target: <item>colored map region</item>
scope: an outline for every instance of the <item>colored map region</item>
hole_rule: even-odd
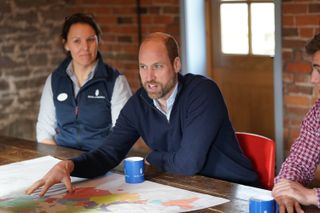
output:
[[[35,212],[44,213],[49,213],[53,212],[60,213],[86,212],[90,213],[97,212],[128,212],[133,213],[137,212],[141,213],[146,212],[184,212],[196,210],[228,202],[228,200],[207,195],[184,190],[148,181],[138,184],[126,184],[124,181],[124,176],[119,174],[109,173],[101,178],[90,180],[75,184],[75,190],[71,193],[61,192],[41,198],[37,196],[24,196],[0,198],[0,212],[12,212],[31,213]]]

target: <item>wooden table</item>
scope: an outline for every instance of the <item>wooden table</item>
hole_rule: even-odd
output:
[[[209,194],[215,196],[222,197],[230,200],[230,202],[206,209],[195,212],[209,212],[207,213],[218,212],[235,213],[248,212],[248,201],[251,196],[267,194],[267,190],[251,187],[207,177],[201,176],[181,176],[165,173],[161,173],[150,167],[146,167],[145,175],[148,180],[163,184],[198,192]],[[62,159],[70,158],[76,156],[81,153],[81,151],[62,147],[36,143],[32,141],[3,136],[0,136],[0,165],[34,158],[42,156],[49,155]],[[316,207],[308,207],[304,209],[306,213],[320,212]],[[117,168],[121,170],[121,167]]]

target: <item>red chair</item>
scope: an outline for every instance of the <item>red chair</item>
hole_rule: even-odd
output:
[[[252,161],[253,165],[256,170],[258,174],[263,188],[271,190],[273,186],[273,184],[275,173],[275,145],[274,141],[270,139],[260,135],[242,132],[235,132],[240,145],[245,155]]]

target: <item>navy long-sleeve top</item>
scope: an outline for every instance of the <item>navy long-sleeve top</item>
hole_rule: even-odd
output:
[[[179,75],[178,93],[173,106],[169,121],[167,120],[166,116],[157,109],[143,88],[139,89],[129,100],[122,110],[113,131],[109,135],[105,142],[97,149],[83,154],[78,157],[73,159],[75,167],[71,175],[85,177],[93,177],[102,175],[120,163],[124,158],[140,135],[152,151],[147,157],[147,161],[152,165],[162,171],[185,175],[193,175],[197,174],[255,186],[259,185],[257,173],[255,172],[249,159],[243,154],[237,141],[231,124],[228,116],[228,112],[221,93],[216,84],[211,80],[202,76],[191,74],[184,75],[186,76]]]

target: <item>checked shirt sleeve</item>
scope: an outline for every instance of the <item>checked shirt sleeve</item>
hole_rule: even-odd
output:
[[[282,165],[281,169],[278,175],[275,179],[276,184],[281,179],[285,179],[289,180],[296,181],[304,185],[309,183],[314,177],[316,169],[320,159],[320,100],[318,100],[311,110],[307,114],[302,123],[299,137],[296,140],[293,144],[290,150],[290,154]],[[320,207],[320,189],[315,189],[317,193],[318,201],[318,207]]]

